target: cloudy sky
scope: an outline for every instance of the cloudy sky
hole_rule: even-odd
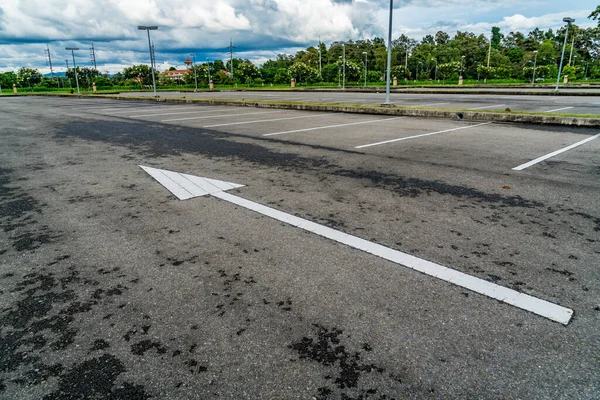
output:
[[[67,57],[72,64],[65,47],[80,47],[75,57],[79,66],[91,66],[89,47],[94,43],[98,68],[102,72],[114,73],[134,64],[149,63],[147,33],[135,29],[139,25],[158,25],[159,29],[150,33],[155,44],[157,64],[161,70],[174,66],[181,68],[188,54],[194,52],[198,63],[208,58],[227,59],[229,40],[233,40],[235,56],[249,59],[258,64],[281,53],[291,53],[322,41],[328,44],[334,41],[387,37],[388,0],[1,0],[0,5],[0,71],[14,71],[23,66],[40,69],[43,73],[48,72],[44,50],[49,47],[55,71],[64,71]],[[493,26],[499,26],[504,34],[513,31],[527,32],[536,27],[544,29],[561,27],[564,15],[575,18],[578,25],[586,27],[596,25],[586,17],[599,4],[598,0],[395,0],[393,38],[405,34],[416,39],[441,30],[454,34],[457,30],[488,34]]]

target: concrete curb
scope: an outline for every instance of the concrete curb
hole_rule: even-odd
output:
[[[374,107],[342,105],[301,104],[285,103],[273,103],[249,101],[234,101],[207,99],[173,99],[167,98],[157,99],[141,97],[102,96],[120,100],[128,100],[173,103],[195,104],[204,105],[249,107],[279,109],[362,114],[418,117],[433,118],[448,118],[457,119],[460,113],[462,120],[487,121],[569,126],[588,127],[600,127],[600,118],[562,117],[564,116],[481,112],[454,110],[431,110],[411,108],[387,107]]]

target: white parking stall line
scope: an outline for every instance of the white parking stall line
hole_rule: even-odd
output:
[[[310,128],[287,131],[264,134],[262,136],[271,136],[284,134],[291,133],[311,131],[325,129],[335,128],[348,126],[364,124],[371,123],[381,122],[399,119],[405,118],[407,117],[396,117],[392,118],[389,118],[373,120],[364,121],[352,123],[344,124],[340,124],[318,127]]]
[[[381,145],[386,144],[412,139],[428,136],[449,132],[460,130],[469,129],[481,126],[492,124],[492,122],[487,122],[485,123],[481,123],[479,124],[462,127],[445,130],[434,132],[416,135],[402,138],[395,139],[379,142],[358,146],[354,147],[357,149]]]
[[[557,155],[575,148],[600,137],[600,133],[596,135],[583,140],[572,145],[566,147],[545,155],[523,164],[511,169],[514,170],[519,171],[527,168]]]
[[[138,115],[132,115],[128,117],[133,118],[150,117],[155,116],[173,115],[184,114],[192,114],[203,113],[227,110],[225,109],[218,109],[212,108],[208,110],[201,110],[198,107],[196,111],[181,111],[177,112],[161,113],[146,114]]]
[[[176,105],[172,105],[170,106],[160,106],[138,107],[134,107],[126,109],[119,111],[109,111],[110,114],[130,113],[135,112],[142,112],[147,111],[151,109],[154,110],[165,111],[169,109],[183,110],[200,109],[204,109],[209,108],[214,109],[214,106],[200,106],[180,107]]]
[[[506,105],[504,104],[500,104],[498,105],[485,106],[481,107],[470,108],[467,110],[476,110],[492,108],[497,107],[502,107]]]
[[[546,111],[545,112],[549,113],[554,112],[570,109],[575,108],[572,106],[568,107],[566,107],[552,110]]]
[[[303,116],[291,117],[271,119],[261,120],[247,121],[230,123],[218,124],[203,126],[203,128],[209,128],[226,126],[237,125],[249,124],[265,122],[281,121],[288,120],[307,118],[314,118],[327,116],[331,114],[321,114],[319,115],[313,115]]]
[[[217,115],[197,117],[190,117],[173,119],[163,120],[159,121],[162,122],[169,122],[189,120],[203,119],[216,118],[223,118],[239,116],[254,115],[264,114],[277,113],[284,112],[285,110],[281,111],[258,112],[237,114]]]
[[[442,103],[433,103],[423,104],[413,105],[410,107],[427,107],[441,105],[449,104],[448,102],[444,102]]]

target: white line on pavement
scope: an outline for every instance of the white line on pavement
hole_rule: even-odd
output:
[[[268,136],[279,135],[283,134],[301,132],[310,131],[324,129],[334,128],[348,126],[371,123],[381,122],[405,118],[407,117],[393,117],[395,118],[390,118],[373,120],[357,122],[353,123],[343,124],[332,125],[320,127],[310,128],[295,130],[263,134],[263,136]]]
[[[483,106],[484,107],[469,108],[469,110],[475,110],[491,108],[497,107],[501,107],[505,106],[505,104],[501,104],[499,105]]]
[[[198,111],[201,109],[199,108],[198,107],[196,111],[186,111],[178,112],[160,113],[146,114],[138,115],[132,115],[128,117],[133,118],[147,117],[158,116],[171,115],[184,114],[189,114],[204,113],[208,112],[221,111],[226,109],[218,109],[212,108],[208,110],[206,110]]]
[[[159,122],[171,122],[175,121],[192,120],[198,119],[219,118],[224,118],[237,116],[254,115],[265,114],[274,113],[285,112],[283,111],[270,111],[268,112],[260,112],[246,113],[238,114],[216,115],[212,116],[194,117],[181,118],[175,119],[162,120]]]
[[[427,107],[431,106],[442,105],[449,104],[448,102],[445,102],[441,103],[435,103],[423,104],[413,105],[410,107]]]
[[[549,112],[554,112],[570,109],[575,108],[571,106],[570,107],[566,107],[552,110],[546,111],[545,112],[551,113]]]
[[[263,120],[247,121],[221,124],[217,124],[205,126],[202,127],[204,128],[208,128],[225,126],[249,124],[265,122],[266,122],[289,120],[306,118],[310,118],[312,117],[314,118],[331,115],[329,114],[321,114],[319,115],[313,115],[293,117],[280,118]]]
[[[519,171],[541,162],[545,160],[567,151],[577,147],[600,137],[600,134],[587,138],[581,141],[567,147],[558,150],[538,158],[531,161],[511,169],[514,170]]]
[[[443,133],[472,128],[480,126],[487,125],[491,124],[493,122],[487,122],[485,123],[481,123],[479,124],[462,127],[445,130],[423,134],[417,135],[401,138],[384,141],[375,143],[358,146],[354,147],[357,149],[375,146],[385,144],[401,141],[422,137]]]
[[[473,291],[566,325],[568,324],[573,314],[573,310],[561,306],[496,284],[432,262],[372,242],[280,211],[222,191],[212,193],[213,196],[297,227],[314,233],[318,235],[404,266],[425,274]]]

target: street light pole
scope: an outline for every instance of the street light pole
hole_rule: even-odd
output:
[[[535,55],[534,61],[534,65],[532,81],[532,85],[536,84],[535,83],[535,76],[537,64],[537,60],[538,50],[534,51]]]
[[[385,104],[390,105],[390,91],[391,69],[392,43],[391,44],[392,37],[392,27],[393,5],[393,0],[390,0],[389,19],[388,38],[387,61],[386,85],[386,99]]]
[[[210,58],[207,58],[207,68],[209,84],[210,86],[211,77],[210,73],[211,67],[210,62]]]
[[[365,57],[365,63],[364,80],[364,86],[366,89],[367,83],[367,52],[363,52],[363,54]]]
[[[562,21],[567,23],[565,36],[561,58],[560,64],[559,66],[555,90],[558,91],[559,89],[559,82],[563,64],[566,45],[568,34],[569,27],[571,23],[575,21],[575,19],[569,17],[565,17]]]
[[[74,52],[75,50],[79,50],[79,48],[64,48],[67,50],[71,50],[72,54],[74,69],[74,70],[76,81],[78,95],[80,95],[80,90],[78,82],[78,77],[76,68],[76,64],[74,56]]]
[[[346,62],[345,53],[345,44],[346,43],[342,44],[343,48],[343,64],[342,68],[343,72],[342,85],[342,89],[345,90],[345,76],[346,78],[345,71],[345,66]]]
[[[138,30],[146,30],[147,32],[149,47],[150,54],[151,68],[153,87],[154,97],[157,97],[156,84],[155,80],[154,67],[154,59],[153,55],[151,42],[150,37],[150,30],[156,30],[159,28],[156,26],[137,26]]]
[[[190,57],[191,55],[193,58],[192,63],[194,72],[195,86],[195,91],[193,92],[197,92],[198,88],[197,74],[195,66],[195,55],[194,53],[190,53]]]

